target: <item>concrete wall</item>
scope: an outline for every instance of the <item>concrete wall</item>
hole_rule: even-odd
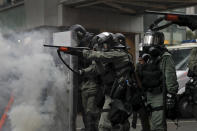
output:
[[[112,13],[106,12],[99,10],[92,10],[81,8],[79,9],[69,8],[61,4],[60,5],[60,0],[51,0],[49,3],[49,0],[25,0],[25,6],[27,22],[27,28],[32,28],[44,25],[55,26],[69,26],[77,23],[80,24],[84,25],[86,28],[97,29],[116,31],[127,32],[136,32],[138,33],[143,31],[143,17],[141,16],[131,16]]]
[[[25,9],[27,24],[27,28],[30,29],[28,28],[33,28],[39,26],[44,25],[44,0],[25,0]]]
[[[45,5],[44,9],[45,15],[45,25],[57,26],[58,24],[58,8],[59,0],[50,0],[50,3],[49,0],[45,0]]]
[[[36,27],[47,25],[48,26],[57,26],[58,24],[58,8],[59,0],[29,0],[25,0],[25,7],[27,22],[27,28],[30,29]]]
[[[19,5],[21,6],[13,7],[12,7],[7,10],[1,11],[0,14],[0,32],[5,33],[3,34],[10,33],[12,31],[18,31],[22,30],[26,28],[26,22],[25,9],[24,5]]]
[[[65,7],[63,9],[63,22],[62,24],[67,26],[75,24],[81,24],[85,26],[86,28],[97,29],[107,30],[123,32],[132,32],[139,33],[143,32],[143,17],[141,16],[135,16],[123,15],[115,13],[105,12],[100,10],[82,9],[76,9]]]
[[[107,12],[99,10],[93,10],[81,8],[80,9],[70,8],[67,7],[62,4],[60,4],[60,0],[25,0],[26,25],[27,29],[29,29],[41,26],[69,26],[77,23],[83,25],[87,28],[94,29],[108,30],[113,31],[125,32],[129,32],[140,33],[144,31],[143,24],[143,17],[141,16],[133,16],[125,15],[114,13]]]

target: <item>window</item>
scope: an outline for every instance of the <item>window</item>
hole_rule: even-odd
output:
[[[191,49],[192,48],[187,48],[189,49],[180,49],[172,50],[170,51],[172,55],[174,62],[175,62],[176,70],[186,70],[187,69],[187,65]]]

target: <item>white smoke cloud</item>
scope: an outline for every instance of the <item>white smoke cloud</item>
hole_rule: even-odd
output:
[[[19,40],[14,41],[7,40],[0,36],[0,92],[0,104],[6,106],[10,96],[11,92],[13,92],[15,100],[10,112],[9,115],[12,131],[49,131],[48,127],[49,128],[53,122],[53,118],[55,113],[55,100],[56,91],[60,90],[64,90],[66,77],[64,73],[57,67],[51,54],[46,51],[43,47],[44,42],[43,38],[45,37],[43,32],[31,32],[26,34],[21,35]],[[1,113],[5,107],[0,107],[0,111]]]
[[[31,131],[40,130],[42,128],[42,124],[43,122],[42,117],[39,112],[39,110],[38,112],[34,106],[26,105],[20,105],[15,107],[14,107],[11,112],[10,114],[12,126],[13,127],[13,131]],[[22,119],[21,117],[22,114]],[[31,112],[31,116],[30,114]]]

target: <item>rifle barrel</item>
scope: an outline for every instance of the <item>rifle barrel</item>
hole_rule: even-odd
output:
[[[63,47],[71,49],[85,49],[90,50],[90,48],[86,47],[75,47],[65,46],[61,46],[47,45],[42,45],[45,47],[51,47],[58,48]]]
[[[59,48],[60,46],[48,45],[42,45],[45,47],[54,47]]]

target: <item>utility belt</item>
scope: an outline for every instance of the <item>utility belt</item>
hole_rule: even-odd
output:
[[[164,110],[164,106],[152,107],[152,106],[148,104],[146,107],[147,111],[150,113],[157,111]]]
[[[162,86],[157,87],[149,88],[145,89],[145,91],[149,92],[153,94],[161,94],[163,90],[162,91]]]
[[[150,104],[146,105],[146,109],[149,114],[150,114],[156,111],[164,111],[164,112],[166,116],[166,118],[168,118],[172,120],[174,120],[178,118],[178,109],[176,98],[175,99],[175,100],[171,98],[167,98],[166,96],[166,100],[163,101],[165,101],[164,105],[162,105],[154,107]]]

